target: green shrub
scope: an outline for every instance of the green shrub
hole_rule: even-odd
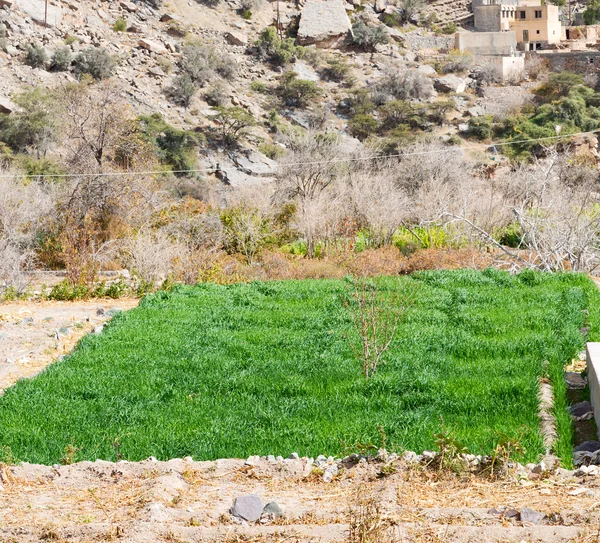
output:
[[[593,0],[588,3],[586,8],[583,14],[584,23],[587,25],[596,25],[600,23],[600,2],[597,0]]]
[[[188,75],[196,85],[201,86],[213,79],[216,74],[228,80],[234,79],[237,70],[237,65],[234,59],[229,55],[218,54],[212,47],[203,45],[191,44],[183,48],[180,66],[184,73]]]
[[[372,115],[364,114],[358,114],[352,117],[348,123],[348,128],[351,135],[363,141],[376,132],[379,126],[377,120]]]
[[[119,17],[115,22],[112,28],[116,32],[122,32],[126,31],[127,27],[127,22],[123,17]]]
[[[242,19],[249,20],[252,18],[252,11],[249,9],[243,9],[241,12]]]
[[[227,145],[233,145],[237,144],[242,134],[247,128],[256,124],[253,116],[244,109],[238,106],[230,107],[217,106],[218,115],[213,118],[219,125],[219,130],[222,142]]]
[[[252,81],[250,85],[250,89],[256,92],[262,93],[266,93],[269,89],[268,85],[261,81],[256,80]]]
[[[484,115],[483,116],[473,117],[469,119],[468,126],[468,136],[481,140],[488,140],[492,138],[494,131],[492,116]]]
[[[457,50],[452,50],[445,58],[442,62],[440,69],[442,73],[460,73],[469,70],[473,67],[473,58],[471,53]]]
[[[41,45],[36,43],[32,43],[27,46],[26,50],[26,54],[25,63],[30,66],[34,68],[44,68],[48,60],[48,56],[46,51]]]
[[[277,90],[284,103],[289,106],[294,107],[305,107],[318,98],[321,94],[320,90],[314,81],[299,79],[296,73],[290,70],[286,72],[281,76]]]
[[[271,159],[276,160],[285,156],[286,152],[284,148],[279,145],[270,143],[261,143],[257,149],[266,156]]]
[[[520,225],[516,220],[509,225],[495,232],[494,235],[498,242],[505,246],[513,248],[518,248],[523,246],[523,232]]]
[[[445,25],[442,29],[442,33],[449,35],[455,34],[457,31],[457,26],[455,22],[450,22]]]
[[[574,87],[578,86],[583,84],[583,79],[581,75],[566,71],[553,73],[549,76],[548,80],[535,90],[535,94],[547,102],[551,102],[560,98],[568,95]]]
[[[393,244],[404,254],[409,254],[418,249],[442,248],[449,247],[451,244],[449,235],[442,227],[436,226],[428,227],[414,227],[410,229],[403,227],[396,232],[393,237]]]
[[[75,72],[80,76],[87,73],[97,80],[105,79],[111,76],[115,67],[115,61],[105,48],[99,47],[89,46],[78,54],[75,59]]]
[[[51,62],[51,69],[55,71],[68,71],[71,65],[72,61],[72,55],[70,47],[64,46],[56,49],[53,55]]]
[[[346,59],[336,59],[338,58],[328,60],[326,65],[321,72],[322,77],[327,80],[340,83],[345,82],[349,85],[353,80],[351,68]]]
[[[292,62],[301,56],[303,52],[303,48],[295,45],[295,40],[291,38],[280,39],[274,26],[265,28],[260,34],[259,38],[255,43],[258,56],[274,64],[282,66]]]

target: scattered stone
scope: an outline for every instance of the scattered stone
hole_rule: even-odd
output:
[[[16,0],[16,6],[30,17],[37,23],[47,23],[48,26],[54,27],[60,25],[62,18],[62,10],[54,5],[36,0]]]
[[[304,6],[302,10],[297,38],[300,45],[308,45],[315,44],[319,47],[326,48],[332,48],[337,47],[343,43],[346,38],[351,32],[351,23],[344,6],[343,0],[309,0]]]
[[[121,1],[119,5],[123,9],[131,13],[137,12],[138,8],[138,7],[135,3],[127,1]]]
[[[420,65],[416,68],[417,72],[421,73],[428,76],[436,76],[437,74],[436,70],[430,65],[426,64],[421,64],[423,65]]]
[[[157,42],[149,40],[144,38],[139,40],[138,43],[139,47],[154,53],[159,54],[169,54],[165,46]]]
[[[17,109],[17,106],[10,100],[8,98],[0,97],[0,113],[10,114],[11,113]]]
[[[93,330],[93,334],[98,335],[100,335],[102,332],[104,328],[104,325],[102,324],[95,326]]]
[[[438,78],[434,80],[434,85],[435,89],[441,92],[448,93],[461,93],[465,92],[467,86],[467,82],[463,79],[453,74],[449,74],[442,77]]]
[[[271,463],[277,462],[276,461],[276,459],[274,455],[268,455],[267,457],[267,461]]]
[[[252,455],[254,456],[251,456],[246,460],[245,465],[250,466],[255,466],[259,464],[260,462],[260,456],[256,455]]]
[[[160,18],[160,22],[169,22],[174,20],[175,18],[174,16],[168,13],[164,13]]]
[[[247,35],[241,32],[233,31],[225,33],[224,37],[227,42],[231,45],[238,46],[244,46],[244,47],[248,45],[248,39]]]
[[[600,441],[596,441],[588,440],[575,447],[574,450],[576,452],[588,452],[592,453],[600,451]]]
[[[528,523],[536,525],[542,524],[547,515],[541,513],[529,508],[523,508],[520,512],[520,520],[525,523]]]
[[[576,421],[589,420],[593,417],[593,412],[592,407],[589,401],[584,401],[573,405],[569,407],[570,414]]]
[[[299,458],[299,457],[298,453],[294,452],[293,453],[292,452],[288,458],[294,460],[298,460]]]
[[[262,510],[262,517],[266,517],[267,519],[272,520],[279,518],[283,516],[283,511],[277,503],[273,501],[268,503]]]
[[[581,373],[575,372],[565,372],[565,380],[569,388],[574,389],[584,389],[587,385],[587,378],[583,377]]]
[[[231,514],[236,517],[253,523],[259,519],[265,506],[259,496],[255,494],[251,494],[249,495],[243,496],[236,498],[230,510]]]

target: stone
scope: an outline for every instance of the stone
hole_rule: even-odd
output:
[[[529,508],[523,508],[520,512],[520,520],[525,523],[528,523],[536,525],[542,524],[547,515],[541,513]]]
[[[271,463],[277,462],[276,461],[276,459],[274,455],[268,455],[267,457],[267,461]]]
[[[376,13],[381,13],[385,11],[388,6],[388,4],[387,0],[375,0],[374,8]]]
[[[16,0],[16,6],[36,22],[42,24],[47,21],[48,26],[54,27],[60,25],[62,18],[62,10],[54,5],[50,4],[47,5],[47,15],[45,9],[45,2],[37,0]]]
[[[248,46],[248,39],[247,35],[241,32],[233,31],[225,33],[224,37],[227,42],[231,45],[238,46]]]
[[[283,511],[277,503],[273,501],[268,503],[263,509],[262,516],[271,519],[275,519],[279,518],[283,516]]]
[[[160,18],[160,22],[169,22],[175,20],[175,16],[172,15],[168,13],[163,13]]]
[[[309,0],[302,9],[297,38],[300,45],[310,45],[314,44],[322,48],[334,48],[340,46],[351,33],[351,23],[344,6],[342,0]]]
[[[311,81],[316,82],[320,81],[320,77],[315,70],[304,61],[296,61],[292,67],[292,70],[297,74],[299,79],[307,80]]]
[[[589,401],[584,401],[573,405],[568,408],[572,417],[577,420],[590,420],[593,416],[593,412],[592,407]]]
[[[260,462],[260,457],[256,455],[252,455],[254,456],[251,456],[246,460],[245,465],[250,466],[255,466],[259,464]]]
[[[437,74],[436,70],[431,65],[425,64],[424,64],[417,66],[416,71],[422,74],[429,76],[436,76]]]
[[[138,41],[138,46],[144,49],[157,54],[168,54],[166,47],[160,43],[154,41],[148,40],[144,38]]]
[[[123,9],[131,13],[137,12],[138,8],[138,7],[135,3],[127,1],[121,1],[119,5]]]
[[[565,372],[565,380],[569,388],[574,389],[584,389],[587,385],[587,378],[583,377],[581,373],[577,372]]]
[[[455,93],[460,93],[465,92],[467,85],[465,80],[453,74],[449,74],[442,77],[435,79],[434,85],[437,91],[448,93],[452,92]]]
[[[95,326],[93,330],[93,334],[98,335],[100,335],[102,332],[104,328],[104,325],[102,324]]]
[[[234,516],[253,523],[259,519],[265,507],[260,497],[254,493],[249,495],[243,496],[236,498],[229,512]]]
[[[600,442],[596,441],[588,440],[575,447],[574,450],[576,452],[588,452],[593,453],[600,450]]]
[[[288,458],[294,460],[298,460],[299,458],[299,456],[297,452],[292,452]]]

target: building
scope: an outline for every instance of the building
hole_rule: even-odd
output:
[[[523,51],[531,51],[544,48],[551,44],[559,43],[561,39],[562,26],[559,17],[559,10],[558,6],[550,4],[535,6],[521,6],[517,7],[514,21],[511,22],[510,29],[515,32],[517,41]]]
[[[473,0],[474,25],[477,32],[502,32],[511,31],[515,32],[517,44],[521,50],[530,51],[542,49],[561,40],[561,26],[559,10],[558,6],[547,4],[542,5],[542,0]]]

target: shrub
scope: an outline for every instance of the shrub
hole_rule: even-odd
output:
[[[228,108],[221,106],[216,107],[218,114],[214,119],[219,123],[222,141],[227,145],[232,145],[237,143],[241,135],[246,128],[255,125],[255,120],[247,111],[242,108],[237,106]]]
[[[442,31],[443,33],[448,35],[455,34],[457,31],[457,26],[455,22],[450,22],[443,27]]]
[[[346,59],[331,59],[327,61],[327,65],[322,69],[321,74],[325,79],[339,83],[343,82],[347,82],[352,79],[352,70]]]
[[[205,95],[205,99],[210,105],[215,106],[221,106],[225,104],[229,98],[229,94],[227,86],[221,81],[216,81],[207,91]]]
[[[535,94],[547,102],[551,102],[568,95],[571,90],[575,87],[583,84],[583,78],[578,74],[566,71],[562,72],[552,73],[546,82],[535,90]]]
[[[263,93],[267,92],[269,88],[267,84],[261,81],[255,80],[256,81],[252,81],[250,85],[250,89],[256,92]]]
[[[40,68],[45,66],[48,61],[48,56],[45,50],[41,45],[36,43],[32,43],[27,46],[26,50],[26,54],[25,63],[33,68]]]
[[[537,80],[541,74],[549,71],[548,63],[545,59],[536,54],[529,54],[525,60],[525,70],[530,79]]]
[[[592,0],[587,6],[587,7],[583,14],[584,23],[587,25],[595,25],[600,23],[600,2],[597,0]]]
[[[224,227],[225,243],[225,248],[228,252],[244,254],[249,264],[252,264],[254,258],[265,245],[271,232],[270,223],[268,219],[264,217],[255,209],[240,206],[235,208],[224,211],[221,218]]]
[[[284,148],[279,145],[275,144],[267,143],[263,143],[259,145],[258,150],[266,156],[271,159],[276,160],[284,156],[286,152]]]
[[[294,107],[306,107],[312,101],[320,96],[320,90],[314,81],[299,79],[294,71],[287,71],[281,76],[278,88],[279,94],[286,105]]]
[[[472,55],[468,52],[464,52],[457,50],[452,50],[446,57],[442,63],[441,70],[442,73],[454,73],[467,71],[473,67],[473,60]]]
[[[382,126],[387,130],[392,130],[398,126],[407,125],[413,128],[420,128],[424,125],[425,121],[423,114],[416,105],[414,105],[409,102],[401,100],[394,100],[382,106],[380,113],[382,121]]]
[[[373,51],[377,45],[385,44],[388,43],[389,37],[386,29],[384,25],[372,26],[368,26],[362,21],[359,22],[352,25],[353,43],[366,50]]]
[[[174,78],[171,85],[168,87],[166,92],[168,97],[175,103],[184,107],[188,107],[196,91],[196,86],[191,77],[187,74],[183,74]]]
[[[421,100],[427,100],[434,96],[434,88],[431,79],[421,72],[413,69],[408,69],[403,71],[390,73],[377,83],[376,88],[376,98],[378,102],[383,103],[392,99],[406,100],[410,99]]]
[[[259,39],[254,43],[259,57],[272,63],[278,65],[284,65],[294,61],[297,57],[301,56],[303,49],[296,46],[293,38],[280,39],[277,34],[277,30],[273,26],[265,28],[260,34]]]
[[[214,78],[216,73],[226,79],[230,80],[234,78],[237,70],[237,65],[234,59],[228,55],[218,55],[213,48],[202,45],[186,45],[182,52],[182,58],[180,64],[181,68],[193,81],[197,85],[202,86],[208,81]]]
[[[398,6],[404,22],[411,22],[415,21],[417,16],[424,6],[425,3],[424,0],[399,0]],[[433,12],[432,16],[432,20],[437,18]]]
[[[75,59],[75,70],[78,75],[88,74],[97,80],[105,79],[112,75],[115,65],[115,61],[105,48],[90,46],[85,49],[78,54]]]
[[[194,169],[196,165],[194,153],[201,141],[200,136],[194,132],[178,129],[168,124],[158,112],[148,116],[140,116],[138,119],[139,126],[144,137],[153,147],[160,162],[167,165],[175,170],[185,170]]]
[[[56,49],[53,55],[51,62],[51,69],[57,71],[66,71],[70,68],[72,61],[72,55],[70,47],[64,46]]]
[[[116,32],[121,32],[126,31],[127,27],[127,22],[123,17],[119,17],[115,22],[112,28]]]
[[[488,140],[492,138],[493,134],[493,120],[491,116],[485,115],[484,116],[474,117],[469,120],[468,127],[468,134],[472,137],[481,140]]]
[[[383,13],[381,17],[382,23],[391,28],[398,27],[402,25],[404,21],[402,13],[399,11],[392,13]]]
[[[362,141],[363,141],[376,132],[378,127],[378,122],[371,115],[365,114],[357,114],[349,120],[348,127],[349,131],[352,136],[357,138]]]

